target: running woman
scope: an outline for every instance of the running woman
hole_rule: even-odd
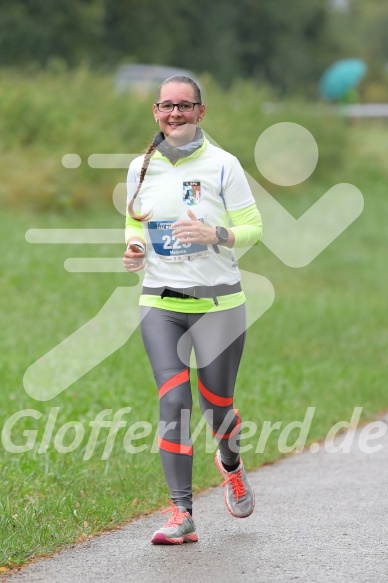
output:
[[[206,108],[202,101],[199,86],[186,76],[173,76],[164,81],[159,90],[152,112],[160,130],[154,138],[143,156],[136,158],[130,165],[127,179],[128,207],[126,223],[127,250],[124,255],[124,265],[129,273],[145,269],[140,305],[142,337],[158,390],[160,410],[159,437],[160,456],[172,503],[163,513],[170,513],[169,521],[152,536],[152,544],[179,544],[198,541],[192,514],[192,473],[193,449],[190,432],[190,416],[192,405],[190,378],[190,354],[194,349],[198,376],[198,391],[200,407],[218,443],[215,463],[222,477],[226,509],[237,518],[248,517],[254,511],[255,497],[239,454],[240,415],[233,405],[234,388],[245,339],[245,297],[240,285],[240,274],[233,251],[233,247],[250,247],[261,238],[261,218],[241,165],[235,157],[209,143],[198,124],[204,117]]]

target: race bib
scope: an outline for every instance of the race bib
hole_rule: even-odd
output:
[[[172,224],[176,221],[152,221],[148,222],[148,226],[149,236],[155,253],[162,259],[166,261],[176,261],[193,260],[199,257],[207,256],[209,253],[207,245],[195,243],[184,243],[175,238],[172,233]]]

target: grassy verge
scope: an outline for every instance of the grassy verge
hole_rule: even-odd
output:
[[[51,401],[37,402],[28,396],[23,387],[23,373],[35,361],[96,315],[117,287],[135,285],[138,278],[122,273],[67,273],[62,265],[67,257],[121,256],[122,246],[30,245],[23,236],[28,228],[122,228],[122,218],[110,206],[83,213],[32,215],[22,211],[3,211],[0,222],[4,242],[1,263],[2,315],[0,380],[2,397],[1,428],[19,411],[33,410],[36,417],[25,416],[15,422],[10,435],[15,446],[32,445],[28,452],[16,453],[1,445],[0,533],[0,565],[15,565],[121,523],[165,504],[167,493],[157,453],[151,451],[157,428],[158,405],[152,376],[137,330],[125,345]],[[361,217],[309,266],[296,270],[286,267],[263,246],[252,249],[241,261],[241,267],[269,278],[275,287],[276,299],[271,309],[250,328],[236,392],[236,403],[244,419],[256,423],[258,429],[245,443],[254,446],[243,455],[249,469],[279,458],[279,434],[291,421],[303,421],[307,407],[316,407],[306,444],[323,438],[336,421],[350,420],[354,407],[362,407],[362,419],[370,419],[387,406],[385,349],[387,342],[386,283],[387,209],[383,157],[380,164],[373,145],[381,134],[379,128],[359,126],[347,129],[355,157],[348,157],[342,167],[342,181],[354,182],[365,194],[365,209]],[[297,216],[335,182],[338,168],[335,172],[303,187],[276,193],[280,201]],[[195,492],[220,482],[211,455],[206,446],[206,432],[202,429],[195,443],[194,487]],[[102,427],[89,460],[87,454],[93,421],[102,410],[111,409],[108,419],[125,406],[132,408],[122,416],[126,426],[119,428],[110,455],[103,459],[110,429]],[[135,454],[124,439],[129,428],[139,420],[147,424],[150,433],[132,443],[137,447],[144,446],[144,451]],[[263,451],[256,451],[264,421],[282,423],[268,438]],[[82,424],[84,434],[75,450],[60,454],[59,449],[69,448]],[[51,436],[44,447],[47,426],[56,414]],[[193,411],[193,428],[200,422],[198,406]],[[297,438],[297,430],[289,435],[290,446]],[[106,178],[111,192],[116,179]]]
[[[2,318],[2,426],[16,411],[32,409],[42,414],[41,418],[24,417],[12,428],[12,442],[19,445],[27,442],[26,430],[37,430],[34,448],[24,453],[1,452],[1,563],[12,565],[105,529],[164,504],[167,494],[157,453],[150,453],[157,422],[157,401],[151,373],[137,331],[124,346],[52,401],[37,402],[27,396],[22,385],[23,373],[30,364],[95,315],[116,287],[130,284],[130,277],[123,274],[69,274],[62,267],[65,258],[75,252],[67,246],[30,246],[22,239],[25,229],[32,226],[43,226],[52,221],[8,214],[2,217],[2,231],[6,236],[8,252],[2,256],[2,291],[4,311]],[[321,438],[335,422],[349,419],[355,406],[363,407],[363,418],[370,418],[387,406],[383,349],[386,344],[385,269],[382,257],[382,206],[386,205],[383,196],[369,199],[364,216],[310,266],[300,270],[285,268],[263,248],[252,251],[242,262],[242,267],[266,275],[274,284],[277,296],[273,307],[251,328],[238,382],[236,402],[244,419],[255,422],[259,429],[247,442],[254,448],[244,455],[247,467],[255,467],[280,456],[277,446],[281,430],[291,421],[303,420],[307,407],[316,407],[307,442]],[[113,414],[123,407],[132,407],[124,417],[127,425],[119,430],[109,459],[101,460],[108,436],[108,428],[102,428],[91,459],[84,460],[92,422],[100,411],[111,409]],[[194,484],[196,491],[219,482],[211,456],[205,446],[205,433],[203,429],[196,443]],[[150,435],[135,442],[147,445],[143,453],[128,453],[122,444],[128,427],[139,421],[146,421],[152,428]],[[75,421],[85,426],[85,437],[74,452],[58,453],[56,443],[70,445],[74,437],[71,429],[62,439],[56,437],[65,423]],[[255,453],[264,420],[281,423],[281,427],[271,434],[262,453]],[[38,453],[52,407],[59,410],[47,452]],[[121,253],[119,248],[105,249],[93,249],[93,255]],[[69,221],[56,217],[56,226],[80,225],[80,220]],[[86,221],[91,227],[102,217],[90,217]],[[194,427],[200,418],[197,407],[194,412]],[[298,435],[293,432],[287,443],[292,444]],[[90,254],[90,250],[78,249],[79,254]]]

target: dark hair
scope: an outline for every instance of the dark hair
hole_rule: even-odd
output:
[[[134,219],[141,222],[149,219],[151,215],[151,211],[143,215],[136,215],[133,208],[134,202],[141,188],[153,153],[156,147],[155,140],[155,135],[152,141],[146,149],[144,159],[140,173],[139,182],[135,192],[131,200],[128,205],[128,214]],[[202,103],[201,92],[196,82],[189,77],[182,75],[174,75],[174,76],[167,78],[160,86],[157,92],[157,100],[159,100],[162,87],[170,83],[184,83],[192,86],[194,90],[194,99],[198,102]]]

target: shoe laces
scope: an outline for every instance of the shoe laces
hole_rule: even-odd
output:
[[[167,508],[161,511],[161,513],[165,514],[170,512],[171,514],[165,526],[166,527],[176,525],[180,525],[187,516],[187,514],[189,513],[180,511],[176,505],[172,502],[170,502],[170,506]]]
[[[243,480],[242,469],[234,473],[229,475],[221,485],[221,486],[225,486],[228,484],[230,484],[232,488],[233,494],[236,499],[237,500],[245,495],[246,491],[245,484]]]

